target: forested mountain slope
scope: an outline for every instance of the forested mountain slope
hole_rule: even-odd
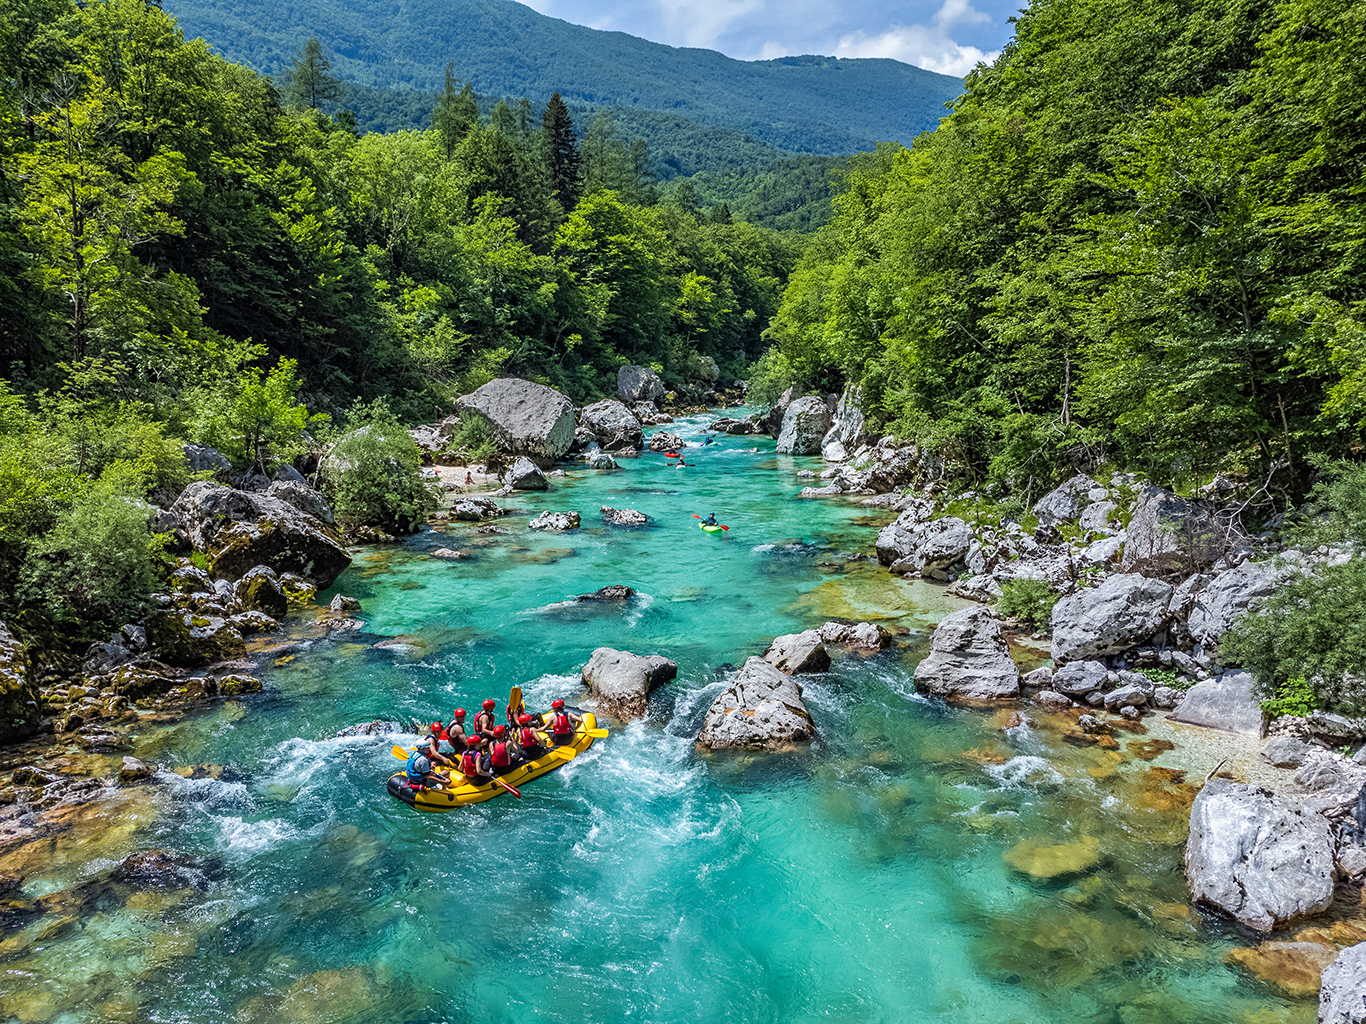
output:
[[[372,86],[409,86],[426,90],[440,88],[447,63],[453,61],[457,78],[472,81],[479,94],[525,96],[541,104],[556,90],[570,103],[632,107],[677,114],[698,122],[730,126],[784,150],[827,154],[855,152],[886,140],[910,141],[944,115],[943,104],[962,92],[962,81],[891,60],[803,56],[744,63],[710,50],[673,48],[619,33],[596,31],[544,16],[512,0],[411,0],[400,5],[372,0],[292,0],[171,0],[165,8],[176,15],[188,37],[203,36],[228,57],[270,74],[284,70],[309,36],[318,36],[342,78]]]

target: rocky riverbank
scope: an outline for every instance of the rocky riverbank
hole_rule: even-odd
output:
[[[1193,900],[1255,931],[1280,934],[1320,921],[1288,942],[1271,942],[1239,953],[1235,962],[1279,990],[1301,996],[1318,992],[1323,973],[1323,1020],[1361,1021],[1366,1010],[1343,1010],[1342,978],[1364,983],[1358,966],[1366,934],[1360,908],[1366,856],[1366,722],[1323,713],[1269,720],[1256,701],[1251,675],[1220,660],[1219,638],[1296,567],[1335,553],[1287,550],[1274,521],[1255,536],[1244,527],[1237,485],[1220,477],[1195,498],[1182,497],[1126,474],[1073,477],[1014,515],[991,514],[981,495],[945,492],[938,459],[890,439],[861,440],[856,391],[834,400],[785,397],[772,412],[722,424],[725,429],[776,433],[780,451],[823,456],[825,486],[802,488],[800,498],[848,496],[898,513],[876,536],[876,556],[890,573],[933,583],[983,605],[953,613],[940,622],[914,675],[918,690],[955,702],[1025,701],[1062,724],[1070,743],[1114,746],[1113,735],[1153,714],[1188,726],[1234,733],[1264,747],[1257,785],[1214,771],[1192,804],[1185,866]],[[1012,625],[990,607],[1021,580],[1051,612],[1033,639],[1049,643],[1050,663],[1022,674],[1007,639]]]

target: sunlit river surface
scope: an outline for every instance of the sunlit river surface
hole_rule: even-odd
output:
[[[364,632],[327,638],[304,615],[291,625],[292,643],[264,660],[265,694],[215,706],[179,724],[145,727],[136,752],[146,759],[211,775],[139,788],[71,836],[10,855],[30,895],[61,891],[102,873],[131,850],[155,847],[188,854],[206,866],[201,886],[112,897],[64,926],[41,920],[1,944],[0,1020],[222,1022],[850,1022],[1111,1022],[1127,1024],[1311,1021],[1314,1003],[1279,1001],[1223,964],[1237,936],[1188,908],[1180,859],[1192,789],[1170,765],[1205,770],[1128,733],[1111,750],[1073,747],[1037,712],[1015,727],[1004,712],[952,708],[916,696],[911,677],[929,625],[961,604],[930,585],[894,579],[867,557],[887,512],[842,500],[796,501],[800,469],[821,469],[821,461],[774,456],[772,439],[723,436],[680,471],[652,453],[601,474],[572,465],[546,494],[518,495],[499,535],[461,524],[415,537],[397,549],[365,549],[334,589],[362,600]],[[512,797],[443,815],[420,815],[384,793],[395,737],[332,739],[339,728],[383,716],[444,719],[520,683],[531,706],[582,699],[577,671],[599,645],[674,657],[680,677],[652,695],[648,715]],[[871,658],[837,652],[831,673],[802,680],[821,738],[808,750],[777,756],[708,756],[692,740],[727,673],[774,637],[834,618],[910,628],[897,648]],[[1043,885],[1011,870],[1002,856],[1022,841],[1084,845],[1097,839],[1102,859],[1091,872]],[[584,528],[564,534],[531,533],[526,521],[544,509],[580,511]],[[638,591],[626,606],[563,603],[610,583]],[[652,519],[644,529],[603,525],[599,506],[638,508]],[[711,537],[689,515],[714,512],[731,530]],[[702,440],[702,416],[666,428]],[[469,552],[467,562],[431,558],[440,546]],[[411,642],[385,651],[374,643],[401,634]]]

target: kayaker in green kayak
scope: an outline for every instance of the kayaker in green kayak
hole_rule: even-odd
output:
[[[718,522],[713,511],[703,522],[704,524],[710,526],[714,526],[718,525]]]

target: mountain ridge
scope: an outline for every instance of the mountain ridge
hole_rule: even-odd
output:
[[[700,123],[732,127],[786,151],[834,154],[867,149],[880,140],[909,143],[914,136],[937,125],[946,104],[962,92],[962,81],[885,58],[842,58],[811,55],[744,62],[709,49],[672,47],[622,33],[591,29],[543,15],[513,0],[403,0],[397,5],[374,0],[299,0],[285,5],[264,0],[173,0],[167,5],[189,37],[202,36],[231,59],[247,63],[268,74],[284,70],[309,36],[318,36],[339,76],[363,85],[431,90],[440,87],[447,62],[454,61],[457,78],[472,81],[477,92],[545,100],[554,91],[578,105],[637,108],[681,115]]]

